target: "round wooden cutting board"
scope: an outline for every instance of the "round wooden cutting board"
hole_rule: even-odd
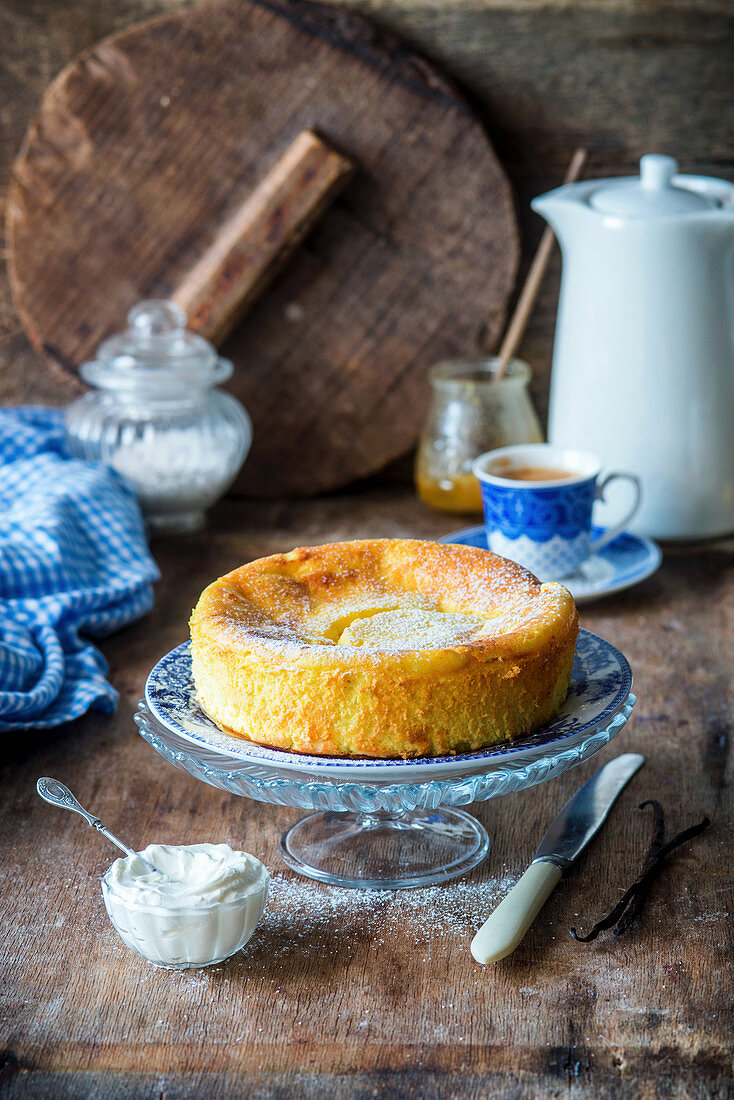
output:
[[[256,495],[313,493],[333,489],[377,470],[413,445],[429,401],[426,368],[441,358],[477,354],[480,338],[491,344],[499,335],[517,268],[518,238],[509,185],[481,126],[457,91],[437,70],[359,16],[305,0],[221,0],[159,18],[107,39],[68,66],[47,91],[15,166],[8,211],[11,279],[15,303],[32,343],[68,378],[70,397],[80,389],[76,371],[107,335],[124,327],[126,311],[139,299],[172,295],[235,209],[241,206],[300,132],[311,127],[355,163],[354,175],[220,349],[236,363],[230,389],[244,402],[254,421],[254,445],[237,486]]]

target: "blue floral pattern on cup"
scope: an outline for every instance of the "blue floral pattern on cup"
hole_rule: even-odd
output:
[[[557,535],[574,540],[581,532],[590,530],[592,509],[595,497],[595,477],[566,486],[558,485],[547,488],[526,488],[518,481],[518,489],[480,482],[486,522],[507,538],[517,538],[523,535],[537,542],[543,542]]]

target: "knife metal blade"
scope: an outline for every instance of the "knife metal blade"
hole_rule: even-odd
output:
[[[541,842],[534,859],[521,878],[485,922],[472,941],[471,952],[477,961],[484,964],[496,961],[511,953],[519,944],[547,899],[560,880],[562,873],[580,853],[594,836],[605,820],[612,806],[626,784],[642,765],[645,758],[639,754],[623,754],[602,767],[568,801],[554,820]]]
[[[642,765],[645,759],[641,754],[622,754],[605,765],[588,780],[566,803],[545,834],[535,854],[535,859],[553,862],[563,869],[567,868],[578,856],[590,841],[604,822],[616,799],[626,784]]]

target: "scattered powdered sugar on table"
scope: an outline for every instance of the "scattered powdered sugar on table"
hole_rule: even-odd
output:
[[[365,891],[328,886],[280,873],[273,874],[267,906],[256,932],[257,940],[272,949],[287,928],[289,938],[283,942],[283,950],[292,949],[293,939],[339,937],[360,934],[362,925],[368,921],[373,937],[385,939],[397,934],[406,935],[414,943],[421,944],[440,938],[473,935],[495,906],[517,881],[517,877],[506,872],[500,877],[478,881],[459,881],[424,888],[390,891]]]

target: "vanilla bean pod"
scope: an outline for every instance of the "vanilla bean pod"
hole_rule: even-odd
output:
[[[702,833],[711,823],[706,816],[702,821],[680,832],[668,842],[664,844],[664,814],[662,806],[653,800],[648,800],[637,808],[642,809],[651,805],[654,813],[654,834],[640,876],[629,888],[607,916],[598,921],[586,936],[579,935],[575,928],[570,928],[570,935],[579,942],[591,942],[603,931],[617,925],[614,935],[620,935],[629,928],[638,916],[647,898],[650,888],[660,872],[667,856],[678,847]]]
[[[665,821],[663,807],[658,801],[650,799],[645,801],[637,807],[641,811],[650,806],[653,811],[654,833],[642,868],[641,877],[647,874],[654,865],[665,842]],[[626,910],[621,916],[614,931],[615,936],[622,935],[634,922],[640,914],[647,892],[643,895],[641,891],[637,891]]]

